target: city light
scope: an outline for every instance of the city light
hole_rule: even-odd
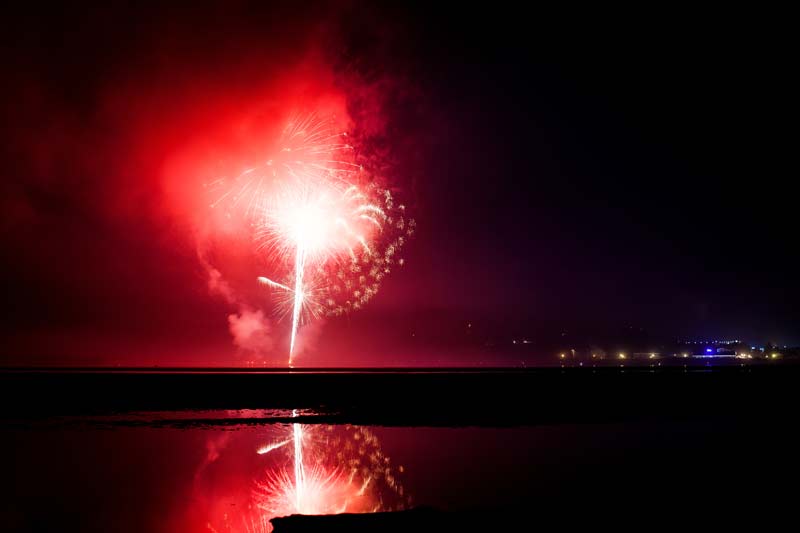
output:
[[[774,345],[763,348],[758,348],[761,352],[748,351],[747,346],[738,346],[736,350],[699,342],[695,344],[702,344],[696,350],[674,351],[661,346],[655,346],[662,351],[637,351],[635,346],[625,346],[623,351],[614,352],[610,354],[603,351],[593,351],[570,348],[554,354],[563,365],[572,362],[579,366],[584,362],[590,361],[593,365],[609,358],[620,361],[641,362],[647,360],[651,366],[660,365],[662,360],[667,364],[672,360],[683,358],[697,361],[706,360],[706,365],[711,364],[711,360],[719,360],[722,365],[725,359],[754,360],[759,358],[770,360],[791,358],[793,353],[789,348],[785,352],[771,351],[780,348]],[[733,344],[733,341],[719,341],[719,344]],[[513,341],[518,344],[527,341],[518,339]],[[681,344],[693,344],[690,340]],[[684,364],[689,364],[688,360]]]

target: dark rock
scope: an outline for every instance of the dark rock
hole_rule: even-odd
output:
[[[481,517],[468,513],[450,513],[423,507],[404,511],[354,514],[322,515],[318,516],[294,515],[287,517],[275,518],[271,520],[275,533],[336,532],[359,533],[365,532],[395,533],[393,532],[414,533],[430,531],[444,532],[449,531],[491,531],[480,526],[484,521]]]

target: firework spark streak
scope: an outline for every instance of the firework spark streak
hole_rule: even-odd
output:
[[[304,508],[303,496],[305,493],[305,466],[303,458],[303,437],[302,426],[297,423],[293,423],[294,460],[295,504],[298,511]],[[293,414],[296,416],[296,412]]]
[[[257,454],[262,455],[266,454],[276,449],[278,449],[288,444],[293,442],[294,439],[284,440],[279,442],[275,442],[265,445],[261,447],[257,450]]]

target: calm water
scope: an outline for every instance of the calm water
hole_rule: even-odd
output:
[[[581,507],[588,504],[669,507],[700,499],[707,505],[747,496],[749,501],[774,485],[776,466],[787,476],[797,473],[792,447],[781,430],[768,423],[702,419],[600,424],[559,424],[505,428],[477,427],[378,427],[301,425],[307,491],[303,505],[318,512],[389,510],[424,505],[446,510],[551,510],[554,506]],[[290,491],[294,477],[293,424],[257,423],[285,413],[273,411],[215,411],[207,412],[141,413],[121,416],[71,417],[5,425],[2,431],[3,455],[0,514],[4,530],[147,531],[267,531],[266,519],[295,505],[295,495]]]
[[[345,373],[289,372],[219,374],[151,373],[144,375],[104,371],[99,374],[52,372],[0,372],[0,531],[268,532],[270,517],[297,513],[375,512],[428,506],[460,516],[522,514],[530,528],[539,530],[546,519],[609,522],[630,518],[639,527],[655,520],[695,521],[699,515],[716,524],[723,516],[738,522],[744,512],[756,516],[760,524],[791,504],[795,492],[787,489],[800,475],[794,392],[799,373],[793,368],[758,371],[729,369],[723,372],[551,370],[546,371]],[[259,408],[222,409],[238,403]]]

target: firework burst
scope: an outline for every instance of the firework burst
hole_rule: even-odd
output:
[[[210,206],[215,209],[224,209],[228,216],[244,215],[246,217],[261,215],[273,193],[276,180],[299,179],[321,182],[331,180],[348,182],[352,176],[362,173],[363,168],[355,163],[353,156],[353,147],[349,144],[346,133],[337,129],[335,117],[321,118],[315,114],[295,115],[289,119],[275,147],[271,149],[261,163],[251,166],[232,178],[222,176],[205,185],[216,196]]]
[[[375,176],[357,162],[357,154],[346,133],[337,130],[334,118],[325,119],[312,114],[293,117],[284,129],[272,154],[260,165],[251,167],[232,179],[221,178],[210,184],[215,197],[212,208],[223,209],[228,217],[244,217],[252,231],[255,251],[262,260],[266,274],[257,279],[269,292],[278,318],[291,318],[289,364],[293,360],[298,326],[322,316],[339,315],[361,308],[377,293],[382,280],[396,264],[403,265],[398,253],[415,228],[415,221],[407,217],[405,206],[396,202],[391,191],[378,185]]]

